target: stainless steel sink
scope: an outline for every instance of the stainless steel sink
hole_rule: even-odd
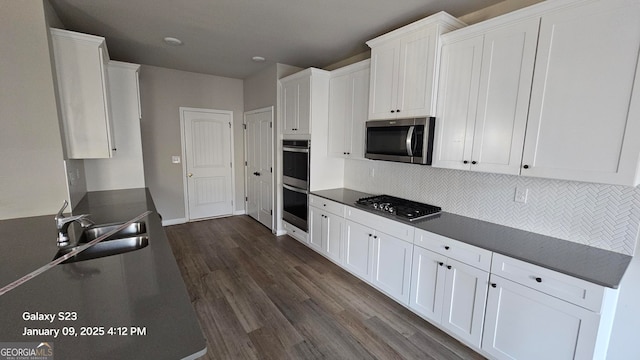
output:
[[[146,226],[145,222],[134,222],[98,243],[86,249],[61,263],[62,264],[70,263],[121,254],[141,249],[145,247],[149,244],[149,238],[146,232]],[[89,242],[114,230],[123,224],[110,224],[106,225],[98,225],[85,229],[75,245],[59,249],[54,258],[54,260],[59,258],[75,250]]]
[[[121,226],[123,224],[111,224],[105,225],[93,226],[85,230],[77,243],[87,243]],[[112,235],[104,241],[110,241],[113,239],[118,239],[138,236],[146,233],[146,224],[143,222],[134,222],[123,229]]]
[[[124,238],[104,240],[90,247],[61,263],[64,264],[93,259],[126,253],[144,248],[149,244],[149,239],[147,235],[143,235],[133,236]],[[76,246],[60,249],[55,256],[54,259],[55,260],[84,245],[80,244]]]

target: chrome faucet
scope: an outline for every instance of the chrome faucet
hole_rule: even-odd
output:
[[[89,219],[88,214],[84,214],[67,217],[63,216],[63,211],[65,210],[69,203],[65,200],[62,207],[59,211],[55,217],[56,226],[58,231],[57,245],[60,247],[65,246],[69,244],[68,227],[73,222],[77,222],[84,228],[85,228],[94,224],[94,222]]]

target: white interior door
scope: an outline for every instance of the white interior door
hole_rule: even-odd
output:
[[[272,129],[273,115],[273,108],[270,107],[245,113],[245,119],[246,131],[245,136],[247,169],[246,174],[246,183],[247,191],[246,206],[248,215],[257,220],[270,229],[272,229],[273,217],[272,213],[273,205],[273,182],[272,178],[273,162],[273,145],[272,141],[273,137]]]
[[[183,132],[184,164],[186,182],[185,191],[187,219],[190,220],[231,215],[233,211],[233,199],[231,130],[232,112],[202,109],[191,109],[181,108],[181,116]]]

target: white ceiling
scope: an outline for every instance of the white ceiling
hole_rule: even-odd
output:
[[[67,29],[106,37],[111,58],[117,60],[242,79],[258,71],[268,64],[276,62],[305,68],[311,66],[320,68],[368,50],[365,41],[439,11],[446,11],[458,17],[497,3],[502,0],[49,0]],[[177,37],[185,43],[181,46],[174,47],[163,44],[162,39],[166,36]],[[266,63],[253,63],[250,58],[257,55],[267,58]]]

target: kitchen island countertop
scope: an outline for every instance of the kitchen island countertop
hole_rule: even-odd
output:
[[[149,245],[133,252],[57,266],[0,297],[0,342],[47,342],[53,345],[54,359],[194,359],[206,353],[206,344],[177,265],[148,189],[135,189],[89,192],[73,210],[74,214],[91,214],[90,218],[97,224],[120,223],[125,222],[149,210],[153,212],[142,220],[146,222]],[[53,215],[49,215],[0,221],[0,287],[18,279],[52,260],[56,252],[56,229]],[[55,314],[55,320],[29,320],[29,314]],[[52,335],[28,335],[33,330],[37,333],[44,329]],[[60,321],[59,312],[67,319]]]
[[[632,257],[622,254],[577,243],[470,218],[445,212],[434,216],[412,222],[394,219],[423,230],[427,231],[537,265],[600,285],[612,288],[618,287]],[[390,217],[382,213],[355,205],[355,201],[363,197],[368,197],[374,195],[344,188],[313,191],[312,194],[382,216]]]

